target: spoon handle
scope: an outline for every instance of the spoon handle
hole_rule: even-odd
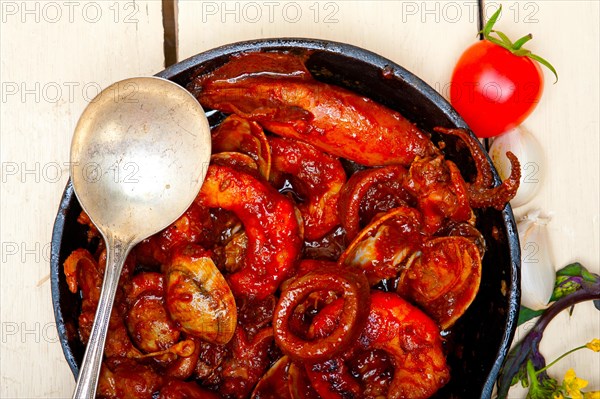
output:
[[[113,237],[105,237],[107,248],[107,254],[106,267],[103,284],[93,325],[84,356],[73,395],[73,399],[94,399],[96,395],[96,391],[101,364],[103,359],[104,349],[109,322],[120,274],[128,253],[130,251],[131,245]]]

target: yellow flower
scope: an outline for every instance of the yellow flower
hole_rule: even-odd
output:
[[[586,392],[584,395],[584,399],[600,399],[600,391],[595,391],[591,392]]]
[[[573,399],[582,399],[584,398],[581,392],[581,389],[586,387],[589,383],[587,381],[579,378],[578,379],[575,372],[573,369],[569,369],[566,373],[563,382],[567,395]]]
[[[553,395],[553,399],[564,399],[564,395],[563,397],[562,393],[557,393]]]
[[[600,352],[600,339],[596,338],[594,339],[585,345],[588,348],[594,351],[595,352]]]

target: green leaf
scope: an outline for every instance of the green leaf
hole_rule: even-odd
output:
[[[534,54],[529,54],[528,57],[537,61],[541,64],[547,67],[554,74],[556,79],[554,83],[556,84],[558,81],[558,76],[557,72],[553,66],[546,60],[541,57]]]
[[[513,50],[512,53],[517,56],[524,56],[528,57],[531,55],[531,51],[530,51],[526,49],[521,49],[517,50]]]
[[[579,263],[578,262],[574,262],[564,267],[556,272],[557,277],[558,276],[581,276],[581,271],[584,267]]]
[[[520,309],[518,319],[518,326],[522,325],[524,323],[532,319],[541,315],[544,311],[544,309],[540,310],[534,310],[529,308],[525,306],[521,306]]]
[[[497,34],[508,49],[511,49],[513,46],[513,44],[506,34],[505,34],[502,32],[494,30],[492,30],[492,32]]]
[[[584,266],[577,262],[570,264],[559,270],[556,273],[557,276],[562,276],[581,277],[585,280],[589,282],[595,283],[597,281],[598,277],[588,271]]]
[[[501,47],[506,48],[503,42],[493,37],[489,36],[485,39]]]
[[[498,9],[487,22],[482,32],[486,38],[487,39],[489,40],[488,37],[492,31],[494,25],[501,14],[502,6],[501,4]]]
[[[595,275],[591,273],[584,267],[582,271],[582,276],[584,280],[589,282],[591,283],[595,283],[598,279],[599,278]]]

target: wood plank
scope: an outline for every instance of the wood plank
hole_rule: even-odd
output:
[[[50,294],[49,273],[49,245],[54,219],[60,198],[68,177],[69,146],[74,127],[83,109],[98,91],[113,82],[131,76],[153,74],[163,69],[161,2],[146,0],[133,2],[78,2],[2,1],[1,50],[2,107],[1,112],[2,205],[1,220],[2,266],[0,270],[2,337],[0,342],[2,379],[0,383],[0,398],[63,398],[71,396],[74,380],[65,360],[57,337]]]

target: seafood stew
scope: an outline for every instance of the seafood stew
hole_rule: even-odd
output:
[[[209,182],[179,225],[137,248],[123,291],[121,306],[125,322],[114,321],[122,339],[114,339],[113,356],[107,354],[106,381],[134,376],[145,381],[147,388],[172,396],[174,392],[193,392],[198,387],[171,379],[161,381],[153,377],[148,363],[156,362],[172,376],[200,378],[203,363],[203,384],[226,397],[248,397],[256,383],[268,392],[267,377],[295,381],[296,395],[306,396],[313,389],[321,396],[336,395],[407,397],[429,397],[442,386],[436,397],[487,395],[490,377],[501,358],[505,339],[512,333],[514,278],[510,210],[501,210],[512,189],[510,182],[491,190],[495,177],[477,143],[455,127],[462,126],[436,106],[437,115],[416,118],[415,133],[423,143],[418,163],[402,160],[387,166],[381,159],[364,169],[365,160],[334,148],[309,140],[300,142],[293,136],[312,124],[318,134],[320,121],[301,114],[279,119],[270,103],[256,95],[263,109],[234,107],[237,112],[210,98],[210,85],[218,82],[218,69],[200,66],[171,77],[177,80],[186,74],[188,87],[212,108],[221,108],[212,142],[220,143],[209,170]],[[319,86],[336,78],[329,63],[336,53],[314,49],[304,61],[311,75],[293,72],[294,77],[278,76],[278,83],[315,85],[324,105],[349,94],[342,90],[327,97],[330,86]],[[394,320],[407,331],[417,331],[410,323],[418,320],[425,350],[397,352],[403,344],[377,338],[389,335],[411,337],[378,329],[369,321],[379,318]],[[67,274],[67,283],[88,289],[98,285],[80,276],[98,277],[101,261],[97,248],[93,256],[75,250],[65,270],[88,269],[92,272]],[[198,281],[214,283],[224,300],[198,308],[198,315],[182,309],[181,300],[197,290]],[[72,353],[87,319],[65,312],[67,292],[63,275],[57,274],[56,286],[63,279],[59,316],[70,314],[62,334],[70,334],[67,353]],[[431,367],[431,381],[418,380],[408,366],[394,372],[398,363]],[[410,245],[399,248],[378,248],[376,238],[390,235]],[[356,376],[371,368],[388,378],[356,382]],[[73,249],[88,246],[83,235],[77,243],[60,246],[62,262]],[[377,79],[396,83],[398,71],[378,69]],[[432,170],[444,185],[435,190],[423,191]],[[428,98],[424,96],[391,106],[403,112]],[[449,294],[467,304],[463,308],[443,309]],[[375,267],[385,257],[388,249],[396,260],[387,270]],[[64,204],[70,215],[79,214],[67,188]],[[206,327],[205,313],[237,316],[213,319],[214,331]],[[347,381],[346,391],[316,381]],[[220,63],[230,67],[246,56],[227,56]],[[66,228],[76,235],[85,232],[72,218]],[[145,336],[149,324],[169,334]],[[478,328],[485,319],[499,330],[486,332]],[[386,191],[380,179],[399,182],[397,187]],[[242,362],[250,356],[262,360],[252,368]],[[244,381],[230,377],[242,368],[247,375]],[[220,355],[219,372],[207,371]],[[249,83],[239,76],[227,76],[226,81]],[[432,268],[430,259],[442,260],[443,268]],[[292,104],[293,111],[306,110],[310,105]],[[88,307],[89,294],[83,295],[82,314]],[[267,274],[251,267],[255,264],[266,265]],[[250,87],[274,83],[261,78]],[[309,168],[293,159],[310,160],[313,170]],[[191,373],[188,359],[199,359]],[[330,330],[335,321],[348,328]],[[432,134],[434,146],[420,137]],[[56,224],[64,240],[65,225]],[[295,63],[301,57],[297,54],[285,62]],[[216,98],[229,88],[217,87]],[[272,234],[267,226],[280,225]],[[260,62],[263,73],[270,63]],[[333,131],[343,138],[349,132]],[[275,70],[280,76],[291,70]],[[182,240],[193,245],[176,246]],[[441,196],[453,201],[434,201]],[[459,267],[453,254],[460,254]]]

